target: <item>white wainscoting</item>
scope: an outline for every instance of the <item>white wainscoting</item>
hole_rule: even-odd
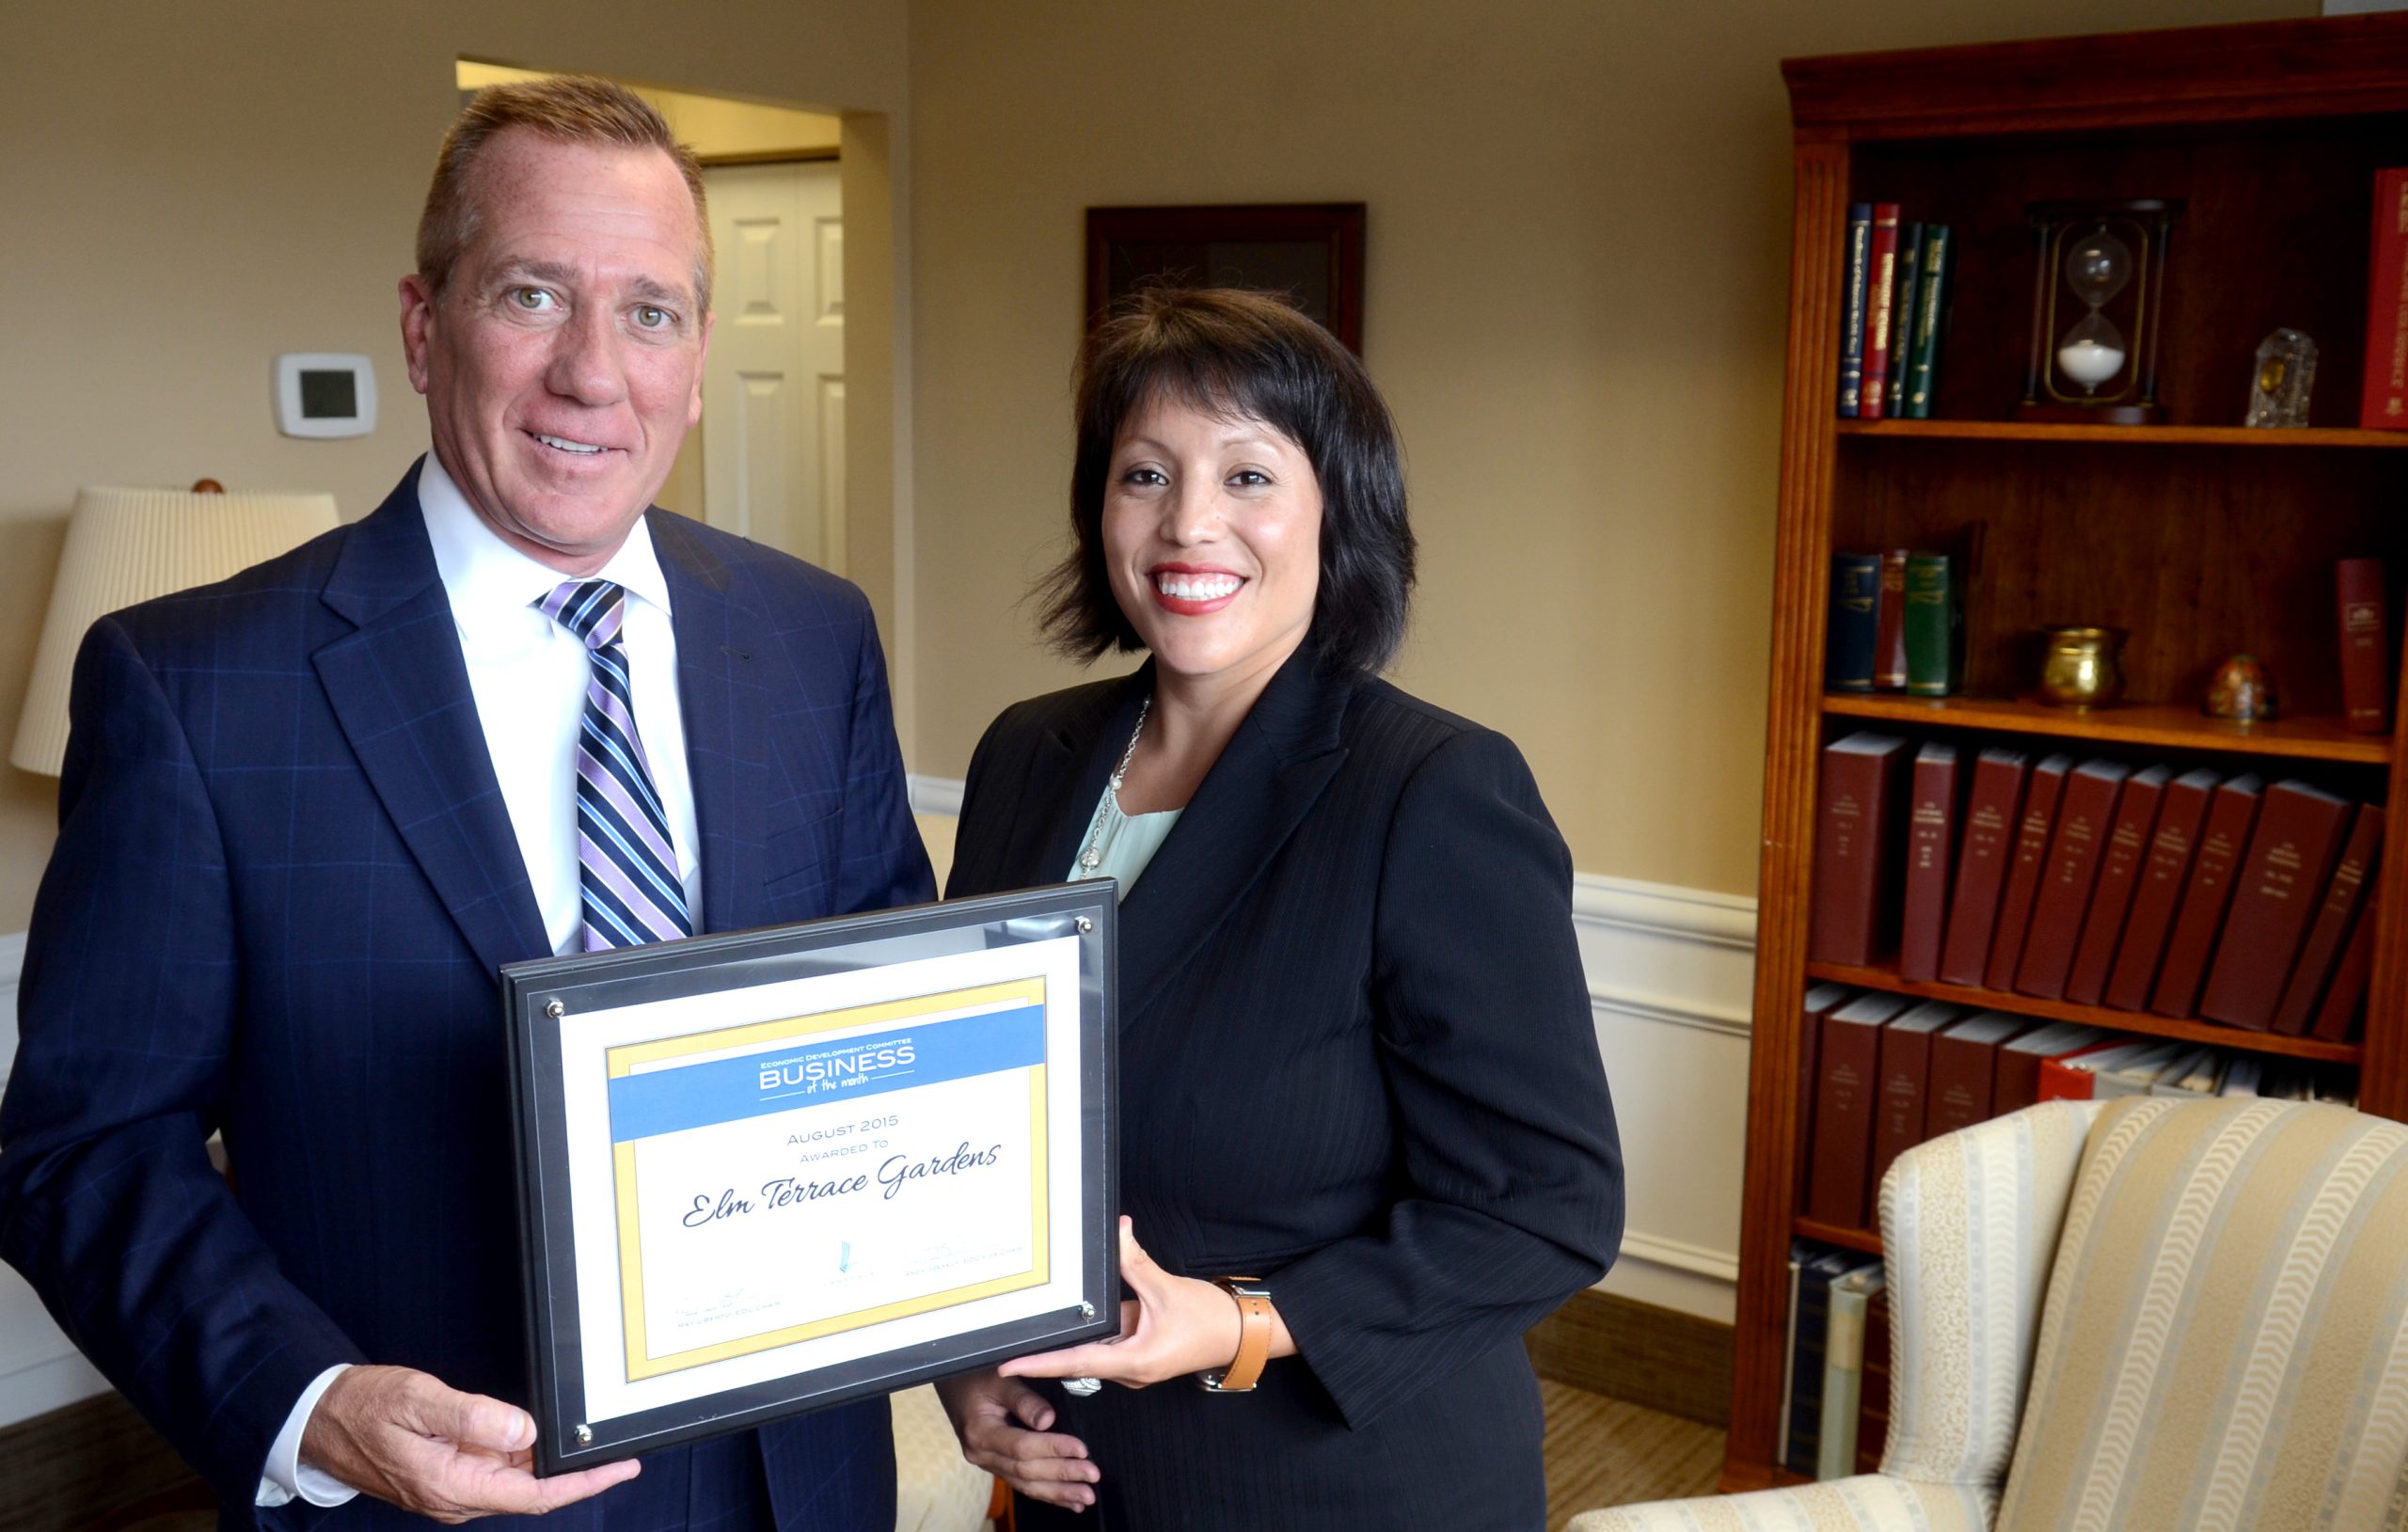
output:
[[[0,1264],[0,1426],[9,1425],[104,1391],[107,1386],[52,1321],[36,1295],[13,1269]],[[23,932],[0,936],[0,1091],[5,1089],[17,1049],[16,995],[25,940]]]
[[[1626,1166],[1627,1223],[1622,1256],[1600,1288],[1724,1323],[1735,1316],[1756,903],[1751,898],[1594,875],[1576,875],[1573,908],[1599,1044],[1612,1089]],[[962,792],[959,782],[914,775],[910,781],[911,804],[943,879]]]
[[[1628,1219],[1622,1256],[1600,1288],[1728,1324],[1734,1316],[1755,917],[1753,899],[1592,875],[1576,875],[1572,902],[1597,1034],[1614,1097],[1627,1176]],[[102,1392],[106,1385],[62,1336],[21,1277],[0,1266],[0,1427]],[[911,803],[943,877],[949,861],[959,782],[911,777]],[[15,993],[24,938],[0,935],[0,1088],[16,1051]]]
[[[1606,1290],[1729,1324],[1735,1313],[1755,923],[1753,899],[1594,875],[1576,875],[1572,904],[1596,1031],[1613,1097],[1625,1162],[1627,1218],[1622,1257],[1599,1287]]]

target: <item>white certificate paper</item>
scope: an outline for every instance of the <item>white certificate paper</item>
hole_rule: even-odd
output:
[[[562,1023],[562,1066],[587,1418],[595,1423],[816,1367],[1077,1305],[1083,1222],[1078,1186],[1078,940],[1065,938],[567,1017]]]

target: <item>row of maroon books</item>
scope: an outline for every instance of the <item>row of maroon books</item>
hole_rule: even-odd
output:
[[[2358,1020],[2371,967],[2374,921],[2368,919],[2384,813],[2306,782],[2099,760],[1988,747],[1967,758],[1970,748],[1858,732],[1824,749],[1809,956],[1836,965],[1871,966],[1895,951],[1898,976],[2345,1042]]]
[[[1881,1179],[1897,1155],[1927,1140],[2045,1100],[2101,1098],[2123,1095],[2242,1096],[2355,1102],[2353,1074],[2344,1068],[1986,1010],[1826,984],[1810,990],[1804,1002],[1801,1112],[1806,1125],[1800,1205],[1809,1218],[1848,1228],[1869,1225]]]

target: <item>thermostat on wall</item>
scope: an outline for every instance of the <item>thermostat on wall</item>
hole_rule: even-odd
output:
[[[284,354],[275,360],[275,388],[279,431],[290,436],[318,438],[352,437],[371,434],[376,422],[377,396],[373,366],[367,355],[337,354]]]

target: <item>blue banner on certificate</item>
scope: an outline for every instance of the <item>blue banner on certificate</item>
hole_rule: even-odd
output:
[[[513,967],[503,976],[515,1030],[534,1382],[545,1471],[574,1469],[1114,1330],[1109,1151],[1111,900],[1084,886]]]

